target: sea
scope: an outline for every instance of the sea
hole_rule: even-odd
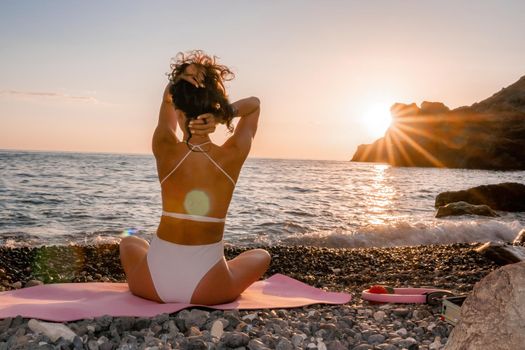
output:
[[[525,213],[498,212],[501,217],[461,216],[435,219],[434,200],[440,192],[467,189],[478,185],[511,182],[525,183],[525,171],[502,171],[401,167],[379,164],[340,161],[249,158],[242,169],[227,218],[224,236],[226,244],[242,246],[297,245],[327,247],[384,247],[496,240],[511,241],[525,225]],[[86,153],[38,152],[0,150],[0,246],[28,246],[86,244],[117,242],[123,237],[133,235],[150,240],[156,231],[161,211],[160,189],[153,155]]]

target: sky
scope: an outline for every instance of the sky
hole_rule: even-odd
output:
[[[151,153],[151,136],[156,125],[162,93],[167,82],[170,59],[180,51],[201,49],[220,58],[220,62],[232,68],[237,77],[226,85],[231,101],[255,95],[261,100],[260,125],[251,153],[252,157],[349,160],[359,144],[372,142],[384,132],[388,122],[388,107],[395,102],[441,101],[452,108],[471,104],[487,97],[519,79],[525,72],[525,49],[523,45],[525,1],[432,1],[410,0],[388,1],[293,1],[289,0],[247,1],[12,1],[0,0],[0,149],[127,153]],[[224,128],[220,128],[211,139],[220,144],[229,136]]]

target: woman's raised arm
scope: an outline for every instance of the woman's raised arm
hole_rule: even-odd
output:
[[[168,83],[164,91],[159,112],[158,124],[155,132],[153,142],[154,146],[159,143],[175,143],[179,142],[176,136],[176,132],[178,121],[178,113],[181,113],[181,111],[176,110],[173,104],[172,98],[170,92],[171,83]]]
[[[259,116],[260,114],[260,100],[256,97],[250,97],[234,102],[232,105],[236,115],[241,118],[235,128],[234,134],[228,140],[234,147],[238,148],[241,152],[247,156],[251,147],[252,142],[257,130]]]

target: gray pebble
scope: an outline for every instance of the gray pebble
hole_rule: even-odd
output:
[[[154,317],[153,321],[154,321],[159,324],[163,324],[165,322],[169,320],[169,314],[167,313],[163,313]]]
[[[149,327],[151,323],[151,321],[150,319],[141,317],[136,320],[134,324],[134,329],[139,331],[145,329]],[[89,327],[88,328],[89,330]]]
[[[99,346],[96,340],[89,340],[87,344],[88,350],[99,350]]]
[[[396,346],[391,344],[383,343],[384,344],[377,345],[376,348],[380,350],[398,350],[400,349]]]
[[[327,350],[344,350],[349,349],[340,342],[342,341],[336,340],[332,340],[334,341],[327,342],[326,347],[327,345]]]
[[[275,350],[293,350],[294,347],[291,341],[285,338],[281,338],[277,344],[275,348]]]
[[[406,308],[396,308],[392,310],[393,314],[400,317],[406,317],[410,312],[410,310]]]
[[[277,338],[275,338],[270,334],[264,334],[260,336],[260,340],[267,346],[271,348],[275,348],[276,344]]]
[[[206,350],[208,349],[208,345],[204,340],[199,338],[200,337],[189,337],[185,339],[181,345],[182,348],[188,350]]]
[[[244,346],[248,345],[249,340],[250,342],[250,338],[246,333],[238,332],[225,332],[221,340],[224,344],[224,345],[235,348],[237,347]]]
[[[401,328],[399,329],[395,332],[395,333],[399,335],[399,336],[404,338],[405,337],[407,336],[408,332],[406,329],[407,328]]]
[[[199,327],[199,328],[203,326],[205,324],[209,317],[209,312],[207,311],[202,310],[198,309],[193,309],[187,314],[184,315],[186,316],[184,319],[186,328],[188,329],[193,326]]]
[[[84,346],[82,341],[80,337],[78,335],[74,338],[72,343],[75,350],[79,350],[84,349]]]
[[[34,279],[30,280],[25,284],[25,286],[26,288],[35,286],[42,285],[43,283],[42,281]]]
[[[425,330],[421,327],[415,327],[413,331],[416,335],[421,336],[425,333]]]
[[[112,343],[108,341],[106,341],[99,345],[99,350],[112,350],[114,347]]]
[[[386,316],[386,313],[384,311],[378,310],[380,311],[376,311],[373,315],[374,319],[378,322],[382,322]]]
[[[248,349],[253,350],[270,350],[264,343],[259,340],[255,339],[251,339],[248,343]]]
[[[303,343],[305,338],[302,336],[298,334],[294,334],[291,339],[293,345],[297,347],[303,346],[302,345]]]
[[[367,344],[361,344],[353,348],[351,349],[353,350],[371,350],[374,348],[371,345]]]
[[[373,332],[367,329],[361,332],[361,335],[362,339],[367,341],[369,337],[373,334],[374,334]]]
[[[405,339],[403,339],[397,343],[398,346],[404,348],[409,348],[414,345],[417,345],[417,341],[413,338],[409,337]]]
[[[425,319],[426,318],[432,315],[429,311],[425,310],[414,310],[413,315],[414,319],[419,320]]]
[[[369,344],[379,344],[384,342],[385,341],[385,337],[383,335],[379,334],[373,334],[375,335],[370,335],[367,340]]]

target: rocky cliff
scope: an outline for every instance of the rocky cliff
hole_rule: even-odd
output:
[[[485,100],[466,106],[451,110],[440,102],[423,102],[419,108],[415,103],[409,104],[396,103],[390,108],[393,119],[392,124],[383,137],[370,144],[359,146],[351,161],[382,162],[397,166],[413,166],[512,170],[516,169],[525,170],[525,75],[515,83],[503,89]]]

